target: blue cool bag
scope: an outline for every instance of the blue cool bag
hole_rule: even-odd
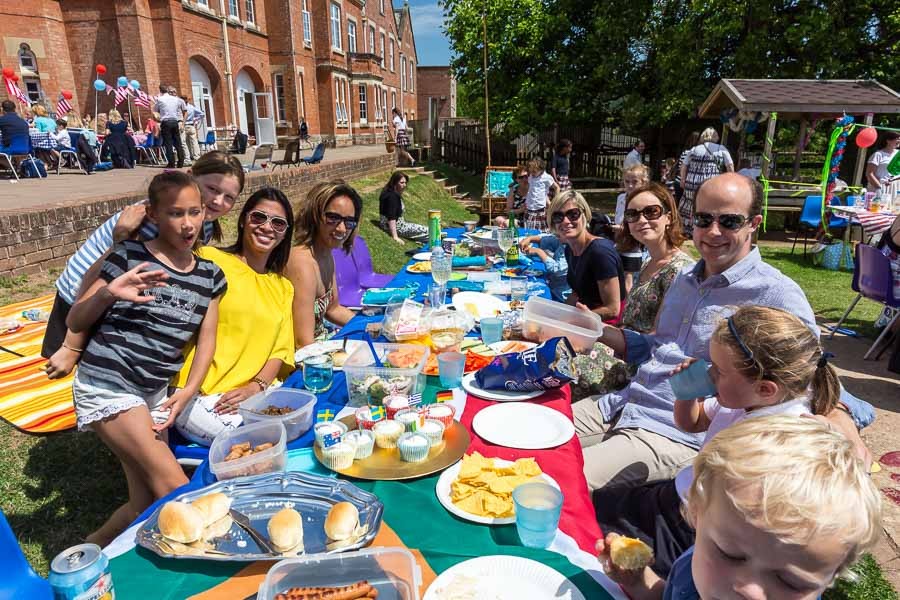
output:
[[[47,173],[44,162],[39,159],[27,159],[22,162],[20,166],[20,176],[24,178],[36,178],[40,177],[47,178]]]

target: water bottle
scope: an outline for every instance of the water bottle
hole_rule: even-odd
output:
[[[51,314],[47,311],[36,309],[29,309],[22,312],[22,317],[30,321],[40,322],[44,322],[48,321],[50,315]]]
[[[445,285],[449,280],[452,268],[452,257],[446,255],[441,245],[439,244],[432,249],[431,257],[432,277],[435,283],[441,285]]]

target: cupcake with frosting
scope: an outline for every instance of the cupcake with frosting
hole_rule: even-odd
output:
[[[375,442],[378,447],[387,449],[397,447],[397,441],[404,432],[404,426],[399,422],[392,420],[385,420],[376,422],[372,430],[375,436]]]
[[[332,470],[336,471],[349,468],[353,463],[356,451],[356,446],[352,443],[346,441],[342,441],[334,445],[326,447],[322,449],[322,459],[325,466]]]
[[[400,451],[401,459],[407,462],[423,462],[428,456],[430,445],[429,438],[419,432],[405,432],[399,439],[397,443]]]
[[[376,422],[372,415],[371,409],[367,406],[359,407],[355,412],[355,416],[358,429],[362,429],[371,430]]]
[[[409,408],[409,397],[401,394],[391,394],[384,399],[384,405],[388,419],[393,419],[398,411]]]
[[[440,421],[433,419],[426,419],[422,425],[418,428],[418,432],[423,434],[429,439],[431,446],[435,446],[439,444],[443,441],[444,431],[445,431],[444,426]]]
[[[451,428],[454,420],[455,410],[453,406],[443,403],[430,404],[425,408],[426,418],[433,419],[440,421],[444,426],[445,430]]]
[[[347,433],[348,427],[343,423],[339,421],[328,421],[326,422],[320,422],[315,424],[314,428],[315,444],[321,448],[324,446],[323,440],[323,436],[330,434],[332,435],[337,434],[342,437]]]
[[[398,411],[394,416],[394,420],[404,426],[405,431],[416,431],[424,416],[415,408],[406,408]]]
[[[364,429],[350,431],[346,434],[345,438],[348,443],[354,444],[356,449],[354,459],[360,459],[368,458],[372,454],[375,441],[375,435],[371,430]]]

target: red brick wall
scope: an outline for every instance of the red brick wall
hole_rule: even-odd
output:
[[[28,274],[64,267],[66,260],[89,235],[110,216],[125,206],[142,200],[146,195],[142,192],[123,197],[101,198],[76,205],[57,208],[27,210],[0,214],[0,276]],[[283,170],[273,173],[254,173],[249,176],[243,193],[237,205],[238,210],[246,198],[255,191],[265,186],[279,187],[294,204],[303,199],[305,195],[316,183],[336,178],[351,180],[391,169],[396,161],[394,154],[380,154],[372,157]]]
[[[417,79],[418,91],[418,103],[420,118],[427,119],[428,115],[428,97],[433,97],[440,101],[438,118],[450,118],[451,92],[451,76],[449,67],[419,67]],[[444,101],[439,100],[443,95]]]

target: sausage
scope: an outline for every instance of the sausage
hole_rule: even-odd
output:
[[[378,591],[364,580],[356,583],[341,587],[299,587],[291,588],[276,595],[275,600],[353,600],[367,598],[377,598]]]

